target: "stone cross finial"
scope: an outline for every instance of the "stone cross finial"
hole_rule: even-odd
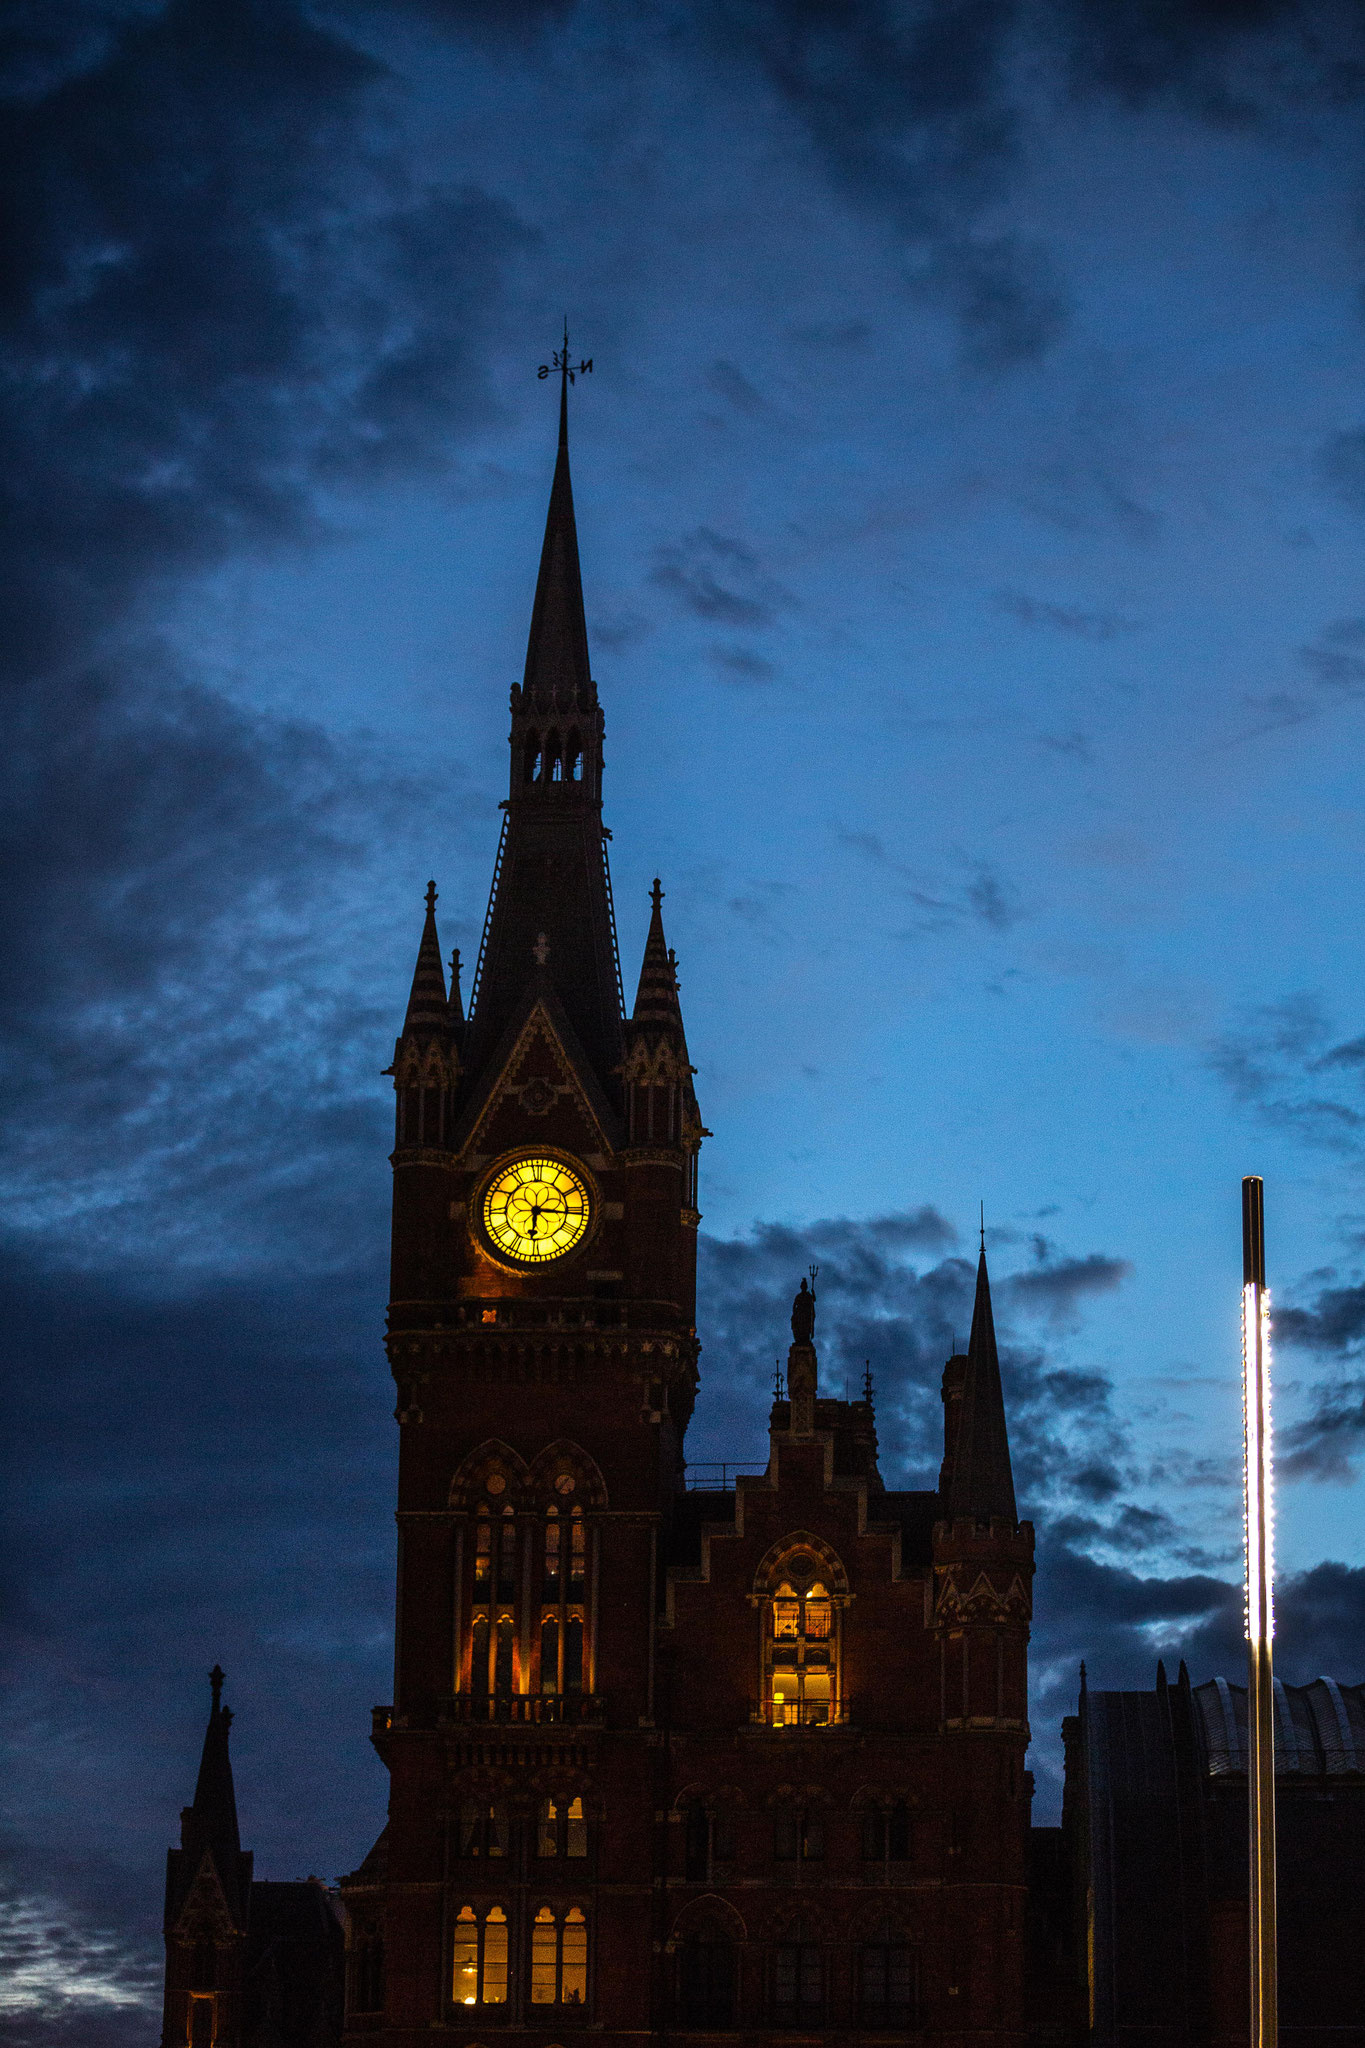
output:
[[[428,913],[434,911],[437,898],[437,892],[434,880],[429,880],[426,891],[425,906]]]
[[[225,1674],[219,1665],[216,1663],[209,1675],[212,1694],[212,1706],[215,1714],[220,1710],[222,1689],[225,1679]]]

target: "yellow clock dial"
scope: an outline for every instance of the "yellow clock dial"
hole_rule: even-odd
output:
[[[592,1199],[582,1178],[561,1161],[543,1156],[521,1158],[499,1171],[486,1189],[482,1205],[482,1222],[489,1238],[498,1251],[517,1262],[534,1265],[562,1257],[581,1241],[589,1225]]]

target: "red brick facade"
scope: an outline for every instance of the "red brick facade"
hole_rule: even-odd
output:
[[[682,1447],[696,1392],[697,1106],[658,890],[634,1013],[622,1012],[600,805],[602,719],[588,665],[563,433],[524,683],[513,692],[512,769],[504,835],[468,1022],[443,973],[431,903],[393,1073],[397,1097],[390,1346],[401,1435],[396,1659],[393,1706],[376,1709],[374,1738],[392,1776],[386,1834],[343,1888],[350,1921],[346,2041],[409,2048],[440,2038],[550,2048],[583,2031],[643,2046],[668,2036],[905,2037],[942,2047],[1022,2042],[1028,1780],[1026,1667],[1033,1531],[1016,1518],[983,1259],[971,1346],[945,1372],[945,1464],[937,1492],[888,1492],[879,1476],[872,1405],[821,1397],[809,1306],[796,1305],[785,1396],[774,1403],[767,1471],[711,1493],[686,1489]],[[494,1236],[499,1175],[532,1159],[518,1254]],[[589,1220],[560,1256],[540,1255],[564,1215],[555,1172]]]

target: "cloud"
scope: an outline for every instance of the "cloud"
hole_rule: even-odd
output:
[[[916,869],[894,857],[879,834],[836,826],[833,835],[839,844],[901,879],[900,894],[921,913],[908,936],[949,929],[972,919],[1001,934],[1013,928],[1026,915],[1019,890],[993,865],[983,860],[969,862],[965,854],[958,857],[973,870],[967,883],[936,888],[925,886]]]
[[[707,649],[708,659],[729,679],[739,684],[760,685],[768,683],[776,677],[777,671],[772,663],[740,646],[713,645]]]
[[[1019,906],[1018,892],[992,867],[983,863],[965,889],[966,903],[978,920],[997,932],[1007,932],[1018,922],[1023,914]]]
[[[737,410],[747,414],[755,414],[766,410],[766,401],[746,375],[733,363],[724,359],[716,359],[705,372],[705,380],[709,388]]]
[[[1094,612],[1035,599],[1020,591],[1005,588],[996,592],[996,603],[1000,609],[1027,625],[1048,627],[1087,641],[1103,643],[1138,629],[1136,623],[1114,613]]]
[[[1365,1140],[1365,1105],[1331,1083],[1342,1078],[1365,1079],[1365,1069],[1357,1055],[1359,1036],[1337,1041],[1316,995],[1301,993],[1248,1012],[1239,1026],[1212,1041],[1208,1053],[1209,1064],[1237,1098],[1274,1126],[1288,1130],[1308,1144],[1348,1155],[1359,1155]]]
[[[155,14],[69,11],[23,57],[28,90],[8,105],[0,138],[8,206],[7,377],[0,398],[1,567],[12,598],[0,668],[7,718],[3,789],[11,933],[0,964],[7,1056],[8,1185],[37,1229],[81,1215],[92,1243],[112,1226],[174,1258],[204,1223],[190,1190],[214,1213],[219,1257],[243,1208],[241,1163],[258,1147],[257,1217],[306,1171],[301,1161],[354,1143],[359,1073],[319,1049],[343,1016],[384,1035],[355,984],[357,960],[383,958],[388,936],[373,932],[348,961],[335,942],[357,913],[348,891],[386,830],[392,855],[422,808],[450,803],[451,774],[438,795],[375,744],[241,708],[172,658],[152,623],[182,581],[243,547],[258,550],[315,536],[346,491],[444,463],[493,409],[482,350],[528,232],[478,190],[412,189],[374,122],[383,68],[292,6],[180,0]],[[293,1160],[277,1108],[298,1090],[285,1071],[305,1043],[318,1077]]]
[[[1050,1246],[1038,1239],[1038,1264],[1032,1269],[1011,1276],[1006,1284],[1010,1306],[1024,1312],[1040,1312],[1061,1323],[1073,1321],[1078,1304],[1087,1298],[1116,1290],[1134,1271],[1129,1260],[1097,1253],[1081,1258],[1057,1258]]]
[[[683,609],[706,621],[734,628],[766,628],[775,623],[780,611],[795,602],[762,567],[756,554],[745,544],[704,525],[681,537],[680,541],[655,548],[651,581],[674,597]]]
[[[1319,478],[1329,492],[1352,511],[1365,513],[1365,427],[1340,431],[1325,440],[1317,452],[1316,465]]]

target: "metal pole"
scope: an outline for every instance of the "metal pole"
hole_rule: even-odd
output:
[[[1273,1669],[1273,1516],[1270,1390],[1269,1300],[1265,1282],[1263,1182],[1253,1175],[1242,1181],[1244,1468],[1246,1555],[1246,1627],[1248,1646],[1248,1739],[1250,2048],[1278,2048]]]

